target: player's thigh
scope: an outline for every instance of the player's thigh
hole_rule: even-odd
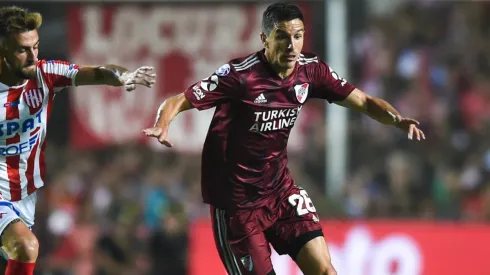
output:
[[[274,275],[271,259],[271,252],[269,244],[262,231],[236,240],[230,239],[230,235],[233,233],[225,214],[225,211],[211,207],[211,214],[213,226],[213,231],[218,252],[228,274],[233,275],[237,274],[244,275]]]
[[[294,260],[302,247],[312,240],[318,237],[323,237],[322,229],[313,203],[304,189],[295,186],[286,192],[287,199],[281,202],[278,208],[270,210],[270,215],[275,216],[276,222],[265,232],[268,239],[279,254],[289,254]]]
[[[288,191],[287,198],[276,211],[277,221],[271,228],[266,231],[267,238],[279,254],[288,254],[294,260],[306,275],[311,274],[325,274],[323,273],[314,273],[330,267],[330,258],[327,247],[324,241],[321,225],[313,203],[305,190],[299,187],[295,187]],[[303,254],[312,254],[307,263],[304,264]],[[307,264],[313,266],[307,269]]]
[[[297,264],[301,270],[305,275],[336,275],[336,272],[331,262],[331,257],[327,246],[324,237],[316,237],[305,244],[300,250],[297,255],[295,260]]]

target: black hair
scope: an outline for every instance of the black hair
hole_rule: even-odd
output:
[[[271,34],[270,33],[279,22],[286,21],[290,21],[296,19],[300,19],[303,23],[304,21],[303,13],[296,5],[287,3],[274,3],[267,7],[263,14],[262,21],[262,31],[267,35]]]

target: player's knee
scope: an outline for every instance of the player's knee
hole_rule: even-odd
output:
[[[37,238],[32,234],[16,238],[15,238],[9,242],[9,247],[7,247],[9,253],[9,257],[15,260],[26,262],[33,262],[37,260],[39,249],[39,244]]]

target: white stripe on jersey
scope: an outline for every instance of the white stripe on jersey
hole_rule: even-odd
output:
[[[20,154],[19,172],[21,188],[21,198],[27,197],[27,188],[25,188],[27,185],[27,181],[26,172],[28,167],[27,162],[31,151],[27,151]],[[31,116],[27,102],[24,103],[24,98],[21,94],[20,99],[18,107],[19,114],[19,118],[27,117]],[[30,131],[20,132],[20,143],[29,141]],[[32,97],[26,100],[30,100],[32,103]],[[22,93],[27,92],[25,88]]]
[[[252,65],[257,63],[261,61],[257,58],[259,57],[256,57],[252,59],[246,63],[240,66],[236,66],[235,69],[238,71],[240,71],[248,68]]]
[[[306,64],[314,62],[318,63],[318,57],[316,56],[310,58],[306,58],[303,54],[300,54],[298,61],[299,61],[300,65],[305,65],[300,63],[304,63]]]
[[[75,77],[78,71],[79,70],[72,70],[71,67],[72,65],[65,64],[54,61],[50,61],[43,64],[43,71],[48,74],[50,74],[62,76],[73,79],[72,80],[72,86],[75,86]]]
[[[242,71],[247,69],[258,63],[260,63],[260,60],[257,60],[249,64],[245,67],[238,69],[235,70],[237,71]]]
[[[299,57],[299,60],[304,61],[317,61],[318,59],[317,57],[309,58]]]
[[[252,58],[256,57],[257,54],[255,53],[251,55],[245,59],[245,60],[240,63],[236,64],[231,64],[235,67],[240,67],[244,65],[245,63],[249,62]]]
[[[10,197],[9,185],[7,169],[6,162],[6,156],[1,154],[0,155],[0,192],[3,198],[8,200]],[[0,121],[5,123],[6,119],[6,108],[4,107],[7,103],[8,95],[8,90],[0,93]],[[5,147],[6,143],[6,139],[0,137],[0,147]],[[1,129],[4,130],[6,129]]]
[[[43,121],[43,128],[38,132],[43,135],[38,139],[38,145],[35,156],[33,176],[34,180],[34,185],[37,189],[44,185],[43,179],[41,177],[41,171],[40,162],[41,160],[40,155],[42,148],[44,142],[47,134],[48,125],[47,120],[48,122],[48,111],[52,102],[50,102],[50,94],[47,92],[49,88],[46,85],[42,79],[42,77],[38,77],[38,86],[45,88],[43,104],[41,116],[41,121]]]
[[[300,57],[298,60],[299,65],[304,65],[312,63],[317,63],[319,62],[317,57],[306,59]]]

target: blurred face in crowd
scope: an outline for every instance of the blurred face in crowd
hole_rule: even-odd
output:
[[[295,64],[298,59],[303,47],[305,30],[303,21],[299,19],[292,19],[294,20],[278,22],[268,35],[264,33],[261,34],[261,39],[266,50],[266,55],[268,60],[275,69],[281,71],[286,71],[294,69]]]

